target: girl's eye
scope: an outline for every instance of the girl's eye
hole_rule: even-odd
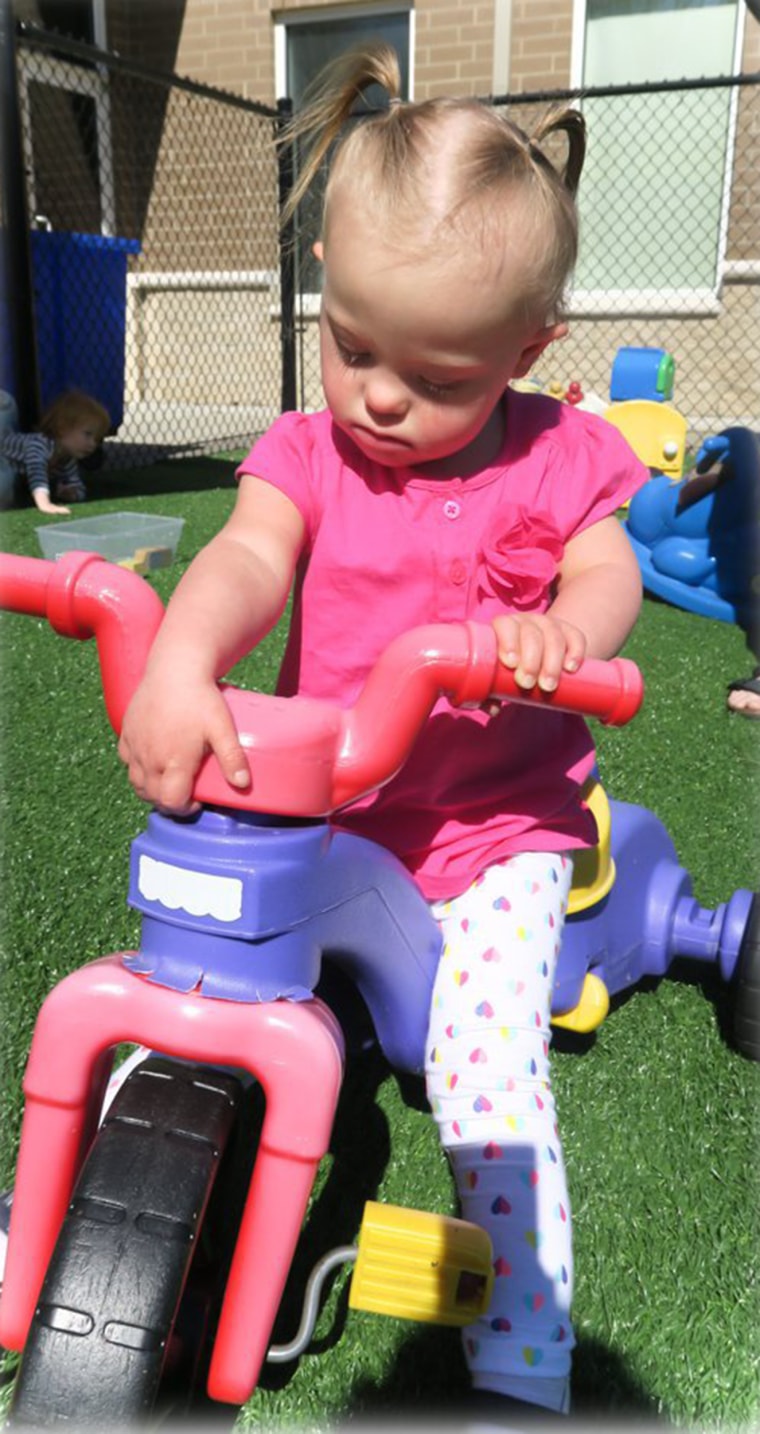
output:
[[[357,351],[346,348],[345,345],[336,342],[337,351],[342,362],[349,367],[355,367],[366,361],[370,356],[365,352]]]
[[[430,397],[443,397],[452,392],[456,388],[456,383],[438,383],[434,381],[420,377],[419,381],[422,388]]]

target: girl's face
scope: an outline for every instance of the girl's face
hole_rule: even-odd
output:
[[[76,460],[83,460],[94,452],[101,440],[100,430],[92,423],[87,420],[70,425],[59,435],[57,442],[59,449],[70,457]]]
[[[532,323],[523,311],[518,283],[511,294],[503,276],[497,283],[488,262],[476,249],[417,260],[385,241],[382,234],[340,200],[334,200],[324,252],[324,287],[320,328],[322,378],[326,399],[335,421],[367,457],[390,468],[419,467],[434,462],[437,475],[473,472],[495,459],[503,438],[500,399],[510,379],[525,374],[546,345],[566,331],[563,326]]]

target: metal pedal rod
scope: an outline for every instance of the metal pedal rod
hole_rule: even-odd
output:
[[[331,1271],[342,1264],[355,1261],[359,1250],[354,1246],[341,1246],[326,1253],[313,1268],[306,1285],[300,1325],[292,1341],[285,1345],[271,1346],[266,1356],[266,1363],[285,1363],[298,1357],[309,1346],[318,1315],[319,1300],[323,1284]]]

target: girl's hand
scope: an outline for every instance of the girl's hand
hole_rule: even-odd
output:
[[[139,797],[169,812],[183,816],[197,810],[200,804],[192,799],[193,784],[200,765],[209,752],[213,752],[227,781],[240,791],[250,785],[249,769],[230,714],[216,683],[175,681],[168,674],[157,678],[145,678],[125,714],[118,751],[122,761],[127,765],[130,781]]]
[[[536,685],[545,692],[554,692],[563,672],[575,672],[586,654],[586,638],[583,632],[572,624],[547,614],[506,614],[492,621],[497,635],[499,660],[514,673],[517,685],[529,690]]]

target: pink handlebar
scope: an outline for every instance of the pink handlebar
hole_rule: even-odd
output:
[[[0,554],[0,609],[46,618],[60,635],[81,639],[96,638],[106,710],[113,729],[119,734],[126,708],[142,676],[149,651],[163,617],[163,606],[156,592],[138,576],[92,553],[72,552],[55,561]]]
[[[280,698],[222,685],[223,695],[234,718],[251,771],[251,786],[243,793],[227,784],[213,756],[205,760],[195,780],[195,797],[203,803],[289,816],[324,816],[389,781],[400,769],[434,704],[443,695],[455,706],[477,706],[491,698],[586,714],[612,725],[624,725],[638,712],[644,695],[640,670],[629,659],[587,660],[575,674],[564,674],[553,694],[518,688],[512,671],[498,661],[495,631],[487,624],[463,623],[420,627],[394,640],[373,668],[353,709],[342,709],[324,701],[304,697]],[[163,613],[161,600],[142,578],[90,554],[72,553],[56,562],[0,555],[0,608],[47,617],[58,633],[79,638],[96,636],[108,715],[117,733],[132,694],[138,683]]]

